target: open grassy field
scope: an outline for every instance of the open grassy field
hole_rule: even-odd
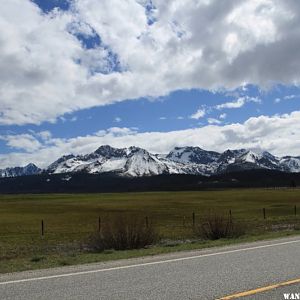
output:
[[[222,213],[228,215],[230,209],[233,217],[248,224],[249,236],[268,234],[272,231],[289,229],[288,224],[300,224],[300,190],[292,189],[269,190],[265,189],[240,190],[231,190],[196,192],[165,192],[143,193],[101,194],[55,194],[33,195],[0,195],[0,272],[20,269],[33,268],[35,263],[45,266],[59,264],[50,262],[53,257],[69,256],[75,258],[81,251],[78,245],[91,233],[97,230],[100,216],[102,226],[117,214],[137,214],[146,218],[154,225],[163,239],[174,240],[194,239],[194,235],[192,227],[192,214],[195,213],[195,221],[197,226],[208,213]],[[44,236],[41,236],[41,220],[44,220]],[[299,207],[298,217],[294,212],[295,204]],[[266,219],[263,218],[263,208],[266,208]],[[39,262],[45,260],[46,254],[48,262],[43,264]],[[117,255],[113,253],[112,258]]]

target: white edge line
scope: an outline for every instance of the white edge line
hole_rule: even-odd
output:
[[[245,248],[226,251],[199,255],[193,256],[166,260],[151,262],[138,264],[123,266],[109,268],[103,269],[98,269],[94,270],[77,272],[61,274],[41,277],[30,278],[8,281],[4,282],[0,282],[0,286],[2,285],[6,285],[18,283],[22,283],[34,281],[38,281],[51,279],[67,277],[83,275],[112,271],[117,270],[127,269],[140,267],[144,266],[148,266],[162,264],[175,262],[189,260],[206,257],[228,254],[253,250],[266,248],[285,245],[296,243],[300,243],[300,240],[295,240],[291,241],[258,246]]]

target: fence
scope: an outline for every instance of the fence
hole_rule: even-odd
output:
[[[77,252],[79,244],[92,233],[99,232],[108,224],[112,221],[114,215],[107,214],[97,215],[87,217],[81,214],[77,221],[73,218],[69,219],[67,215],[59,216],[57,219],[48,217],[34,220],[23,224],[23,220],[11,220],[7,223],[0,219],[0,259],[10,258],[21,253],[37,253],[58,252],[72,249]],[[197,211],[191,211],[187,213],[173,215],[169,211],[169,215],[158,215],[152,212],[148,214],[141,213],[144,227],[154,226],[163,239],[172,240],[183,240],[195,238],[194,231],[195,227],[200,226],[206,219],[209,214],[221,214],[230,220],[246,223],[253,232],[258,232],[288,230],[300,229],[300,219],[298,215],[296,205],[285,206],[283,210],[278,204],[277,207],[259,207],[247,213],[234,209],[229,208],[221,210]]]
[[[97,218],[88,220],[84,223],[79,223],[75,224],[66,220],[64,224],[55,224],[55,222],[45,219],[41,219],[39,224],[32,224],[28,229],[20,224],[15,226],[11,226],[7,233],[10,235],[15,235],[19,234],[24,235],[28,234],[37,235],[44,237],[49,233],[54,234],[56,233],[61,234],[87,233],[96,231],[100,232],[103,225],[104,225],[110,222],[110,218],[99,216]],[[270,223],[278,221],[293,221],[296,219],[291,216],[297,217],[297,206],[295,205],[290,207],[289,213],[280,213],[279,209],[275,212],[274,208],[270,209],[264,207],[256,210],[255,215],[252,211],[251,217],[245,218],[231,209],[227,211],[222,210],[222,212],[219,211],[215,214],[221,214],[231,219],[248,221],[253,223],[257,222],[261,224],[261,221],[270,221]],[[189,215],[176,216],[167,220],[150,215],[144,216],[144,223],[147,228],[150,222],[161,229],[166,228],[182,227],[183,229],[195,227],[199,223],[203,222],[207,214],[214,214],[213,209],[204,213],[198,213],[194,211]],[[3,230],[0,231],[0,237],[7,235]]]

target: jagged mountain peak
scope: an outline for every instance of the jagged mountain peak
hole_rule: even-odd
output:
[[[240,160],[241,161],[245,161],[254,163],[262,158],[264,156],[261,154],[259,154],[251,150],[249,150],[236,157],[236,159]]]
[[[278,164],[279,160],[275,156],[270,153],[266,151],[262,151],[258,152],[259,151],[248,150],[248,151],[240,155],[237,159],[237,160],[242,161],[259,164],[260,166],[264,166],[267,168],[272,167],[270,166],[274,165]]]
[[[21,176],[34,175],[39,174],[42,170],[34,164],[32,163],[30,163],[25,166],[21,167],[11,167],[0,170],[0,177],[14,177]]]
[[[103,153],[113,151],[117,148],[115,148],[109,145],[101,145],[101,146],[93,152],[98,153]]]
[[[73,154],[66,154],[68,155],[64,155],[54,162],[58,162],[58,163],[62,161],[74,158],[76,156]]]
[[[252,150],[248,149],[242,148],[240,149],[229,149],[225,150],[222,154],[226,154],[224,155],[228,154],[239,155],[245,153]]]
[[[207,151],[199,147],[195,147],[188,146],[184,147],[176,147],[172,150],[170,152],[166,157],[168,159],[179,162],[184,163],[188,163],[205,164],[213,162],[217,160],[220,155],[219,153],[212,151]]]
[[[49,172],[54,172],[60,165],[65,163],[67,161],[75,158],[75,155],[71,154],[67,154],[69,155],[64,155],[59,158],[47,167],[46,171]]]
[[[30,173],[30,175],[32,175],[36,173],[41,171],[42,170],[33,163],[30,163],[28,164],[24,167],[23,168],[25,173]]]
[[[126,154],[126,149],[124,148],[115,148],[108,145],[101,145],[95,152],[94,150],[94,154],[96,154],[105,157],[109,158],[110,157],[120,157]]]
[[[131,146],[127,149],[131,152],[134,153],[138,152],[143,153],[149,153],[148,151],[142,148],[134,146]]]
[[[247,151],[246,149],[239,149],[235,150],[227,149],[221,154],[218,160],[219,163],[234,163],[235,159],[240,156],[248,152]]]
[[[33,163],[29,163],[24,167],[27,168],[37,168],[37,166]]]
[[[278,158],[269,152],[267,151],[263,151],[262,154],[263,157],[273,160],[278,160]]]

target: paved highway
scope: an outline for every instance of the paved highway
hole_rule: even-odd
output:
[[[300,293],[300,239],[295,237],[265,242],[259,242],[227,247],[180,253],[176,253],[151,257],[95,264],[19,273],[0,275],[0,299],[114,299],[228,299],[285,299],[283,293]]]

